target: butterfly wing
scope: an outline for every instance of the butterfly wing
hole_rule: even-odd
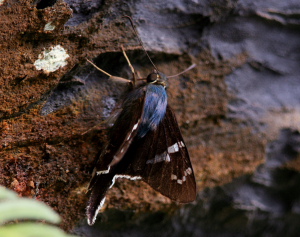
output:
[[[141,176],[142,180],[149,184],[154,189],[173,200],[182,203],[187,203],[195,200],[196,196],[196,184],[194,175],[188,152],[184,142],[174,114],[169,106],[167,106],[165,117],[155,131],[151,131],[143,138],[139,139],[135,139],[123,160],[130,162],[123,167],[129,167],[119,173],[133,177],[136,176]]]
[[[120,162],[123,163],[122,160],[132,142],[136,136],[143,112],[145,96],[145,92],[143,88],[136,90],[128,96],[123,105],[122,110],[119,115],[110,131],[108,141],[103,150],[95,166],[88,189],[90,196],[88,203],[87,210],[88,223],[92,225],[95,221],[98,211],[104,203],[107,190],[114,185],[115,177]]]
[[[90,185],[89,190],[90,195],[87,208],[86,207],[86,212],[88,223],[89,225],[93,225],[96,219],[97,214],[100,209],[103,205],[105,201],[105,196],[108,189],[113,185],[114,179],[113,180],[114,174],[108,173],[107,174],[95,175],[93,176],[92,181]]]
[[[141,118],[143,114],[143,110],[145,97],[145,89],[141,88],[134,91],[129,95],[127,100],[124,103],[121,111],[112,128],[110,129],[108,141],[104,147],[103,151],[100,156],[95,166],[91,183],[90,184],[90,189],[93,185],[93,178],[97,172],[100,173],[108,173],[110,169],[122,160],[138,131],[139,124],[141,123]]]

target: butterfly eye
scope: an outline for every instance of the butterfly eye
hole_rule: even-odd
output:
[[[155,73],[152,73],[148,75],[147,78],[147,82],[150,83],[154,82],[159,79],[159,74]]]

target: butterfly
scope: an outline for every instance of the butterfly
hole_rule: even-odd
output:
[[[133,89],[127,96],[123,102],[119,113],[113,125],[108,132],[108,140],[95,166],[88,190],[90,196],[86,212],[89,225],[93,225],[96,219],[97,213],[104,204],[106,192],[114,185],[116,179],[121,178],[126,178],[132,180],[141,180],[145,182],[154,189],[170,199],[180,203],[188,203],[196,200],[196,184],[193,169],[190,160],[187,148],[182,136],[177,122],[174,113],[168,103],[168,98],[166,90],[167,82],[167,76],[157,70],[154,64],[155,69],[147,77],[146,82]],[[123,52],[127,59],[125,52]]]

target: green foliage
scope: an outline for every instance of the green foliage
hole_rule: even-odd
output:
[[[60,216],[55,212],[51,208],[45,204],[36,200],[27,198],[19,198],[17,194],[10,190],[0,186],[0,237],[72,237],[57,227],[49,224],[58,224],[61,220]],[[37,222],[33,221],[43,221],[43,223]],[[23,221],[18,223],[17,221]]]

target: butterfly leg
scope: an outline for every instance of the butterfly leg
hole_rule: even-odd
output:
[[[137,85],[136,84],[136,74],[134,69],[124,49],[123,45],[121,45],[121,48],[124,56],[131,70],[133,77],[133,86]]]
[[[105,74],[105,75],[109,76],[109,79],[117,82],[129,84],[133,84],[134,83],[130,80],[123,78],[115,76],[112,75],[103,70],[96,65],[91,61],[88,59],[86,59],[88,62],[98,70]]]
[[[101,130],[106,129],[110,126],[106,125],[104,125],[108,122],[106,121],[100,121],[102,122],[98,123],[92,127],[80,134],[82,135],[82,136],[88,133],[93,130],[97,129]]]

